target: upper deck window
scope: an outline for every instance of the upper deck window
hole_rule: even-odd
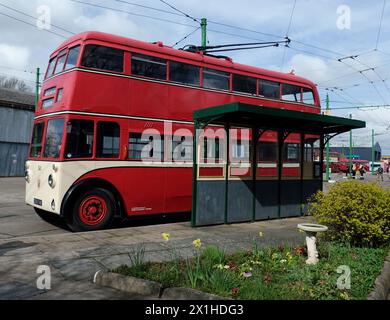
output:
[[[249,77],[235,74],[234,76],[233,74],[233,91],[238,92],[251,94],[255,95],[257,91],[257,86],[256,81],[258,81],[254,78]]]
[[[170,80],[174,82],[190,85],[199,86],[200,82],[200,69],[199,67],[187,64],[171,61],[170,64]]]
[[[283,84],[282,87],[282,99],[288,101],[297,102],[301,102],[301,87],[293,85],[287,84]]]
[[[70,49],[69,52],[65,67],[65,70],[68,70],[76,67],[77,62],[80,51],[80,46],[77,46]]]
[[[96,45],[86,45],[84,51],[82,62],[82,66],[89,68],[97,69],[115,72],[123,72],[124,66],[124,52],[125,51],[108,47]]]
[[[314,105],[315,104],[315,100],[313,90],[312,90],[308,88],[303,88],[303,103],[308,104]]]
[[[214,89],[229,90],[230,84],[230,75],[229,73],[206,68],[204,69],[203,70],[203,87],[206,88]]]
[[[63,50],[59,55],[57,59],[56,68],[55,66],[54,74],[57,74],[63,71],[65,63],[67,50]]]
[[[46,78],[50,77],[53,73],[54,67],[55,67],[56,59],[58,57],[55,57],[51,59],[49,63],[47,71]]]
[[[267,98],[274,98],[279,99],[280,97],[280,83],[266,80],[260,80],[259,87],[259,94]]]
[[[131,67],[133,75],[143,76],[145,77],[163,80],[167,80],[167,62],[166,60],[150,56],[138,54],[132,54],[132,65]]]

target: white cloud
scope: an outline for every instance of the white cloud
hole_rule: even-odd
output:
[[[382,1],[377,2],[330,0],[298,0],[293,18],[289,34],[292,41],[290,50],[282,47],[226,53],[237,62],[280,71],[284,60],[284,71],[288,72],[294,69],[296,74],[307,78],[320,85],[319,89],[322,100],[328,92],[332,101],[332,107],[351,107],[367,103],[376,105],[390,102],[390,79],[385,86],[381,79],[389,79],[390,69],[390,18],[390,6],[386,7],[379,44],[379,51],[363,54],[355,60],[345,60],[345,64],[338,62],[338,53],[345,56],[369,51],[375,48],[382,5]],[[146,41],[162,41],[167,44],[173,44],[195,29],[189,27],[150,19],[144,16],[149,16],[195,26],[195,22],[187,18],[125,4],[117,1],[89,0],[87,2],[127,11],[144,17],[84,5],[67,0],[2,0],[1,3],[36,17],[39,5],[48,5],[51,9],[51,20],[53,24],[76,33],[91,30],[98,30]],[[181,10],[197,18],[204,17],[209,18],[208,39],[211,45],[257,41],[281,40],[269,37],[261,33],[275,34],[284,37],[286,33],[294,0],[264,1],[243,0],[237,1],[216,0],[208,1],[190,0],[184,1],[173,0],[169,2]],[[36,28],[36,20],[0,6],[0,12],[7,14],[32,24],[31,26],[0,15],[0,66],[6,64],[15,68],[33,70],[37,67],[46,68],[49,55],[65,39]],[[368,121],[367,137],[371,128],[384,131],[390,112],[388,108],[380,112],[366,112],[360,113],[354,112],[354,117]],[[339,30],[336,25],[337,17],[337,7],[342,4],[351,5],[352,21],[352,30]],[[156,0],[136,1],[141,5],[172,11],[167,6]],[[366,77],[355,71],[366,69],[370,66],[382,66],[374,71],[364,73],[375,84],[376,90]],[[200,44],[200,30],[181,44]],[[216,24],[213,21],[251,29],[259,33],[252,32]],[[334,92],[324,91],[326,87],[348,88],[343,92],[335,90]],[[334,111],[335,115],[344,116],[354,110]],[[51,31],[60,33],[66,36],[71,35],[53,26]],[[20,73],[16,75],[30,78],[34,82],[34,75]],[[383,136],[381,141],[389,146],[387,136]],[[0,68],[0,72],[11,72]],[[379,89],[383,99],[378,94]]]
[[[1,65],[13,68],[24,68],[29,65],[28,64],[29,59],[30,55],[30,50],[26,47],[14,46],[0,43],[0,61]]]
[[[313,82],[318,83],[324,81],[328,79],[332,76],[333,72],[331,70],[329,66],[325,61],[320,58],[309,56],[302,54],[295,54],[291,59],[284,70],[287,72],[294,70],[296,74],[305,77],[310,78]]]
[[[74,22],[78,30],[90,31],[99,31],[123,36],[132,37],[144,38],[145,36],[144,32],[135,23],[129,19],[127,19],[126,14],[117,14],[113,12],[105,12],[105,13],[93,17],[82,15],[75,18]]]

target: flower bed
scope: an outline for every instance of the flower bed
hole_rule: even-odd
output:
[[[365,299],[373,288],[375,280],[381,270],[389,248],[356,248],[345,245],[323,242],[319,244],[320,264],[313,266],[306,265],[306,247],[284,247],[263,249],[255,242],[252,250],[228,255],[214,246],[203,248],[200,239],[193,241],[194,249],[194,256],[187,259],[180,258],[176,250],[172,247],[172,261],[164,263],[143,263],[143,250],[131,253],[132,266],[123,266],[113,271],[120,274],[156,281],[162,283],[164,287],[187,287],[230,298],[255,300],[290,299],[340,300]],[[337,288],[337,281],[340,276],[337,272],[338,266],[348,266],[351,270],[351,288],[342,290]],[[169,242],[171,237],[167,234],[163,234],[164,241]]]

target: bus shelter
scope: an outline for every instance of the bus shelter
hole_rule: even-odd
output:
[[[307,209],[308,199],[323,187],[323,150],[328,141],[339,134],[365,127],[365,122],[337,117],[238,103],[234,103],[200,110],[194,112],[194,143],[193,158],[194,162],[193,185],[192,226],[224,224],[284,218],[303,215]]]

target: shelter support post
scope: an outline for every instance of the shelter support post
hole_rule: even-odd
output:
[[[225,172],[225,207],[224,220],[225,224],[228,224],[228,196],[230,169],[230,126],[228,123],[226,126],[225,124],[226,146],[225,159],[226,163]]]
[[[320,163],[321,169],[320,167],[321,173],[320,177],[321,183],[321,190],[323,190],[323,184],[324,180],[323,173],[324,155],[325,145],[325,135],[323,134],[321,134],[320,141]]]
[[[199,130],[201,126],[199,121],[195,121],[194,124],[193,145],[193,170],[192,203],[192,208],[191,223],[192,227],[196,227],[197,202],[197,192],[198,170],[198,152],[197,152],[199,140]]]

